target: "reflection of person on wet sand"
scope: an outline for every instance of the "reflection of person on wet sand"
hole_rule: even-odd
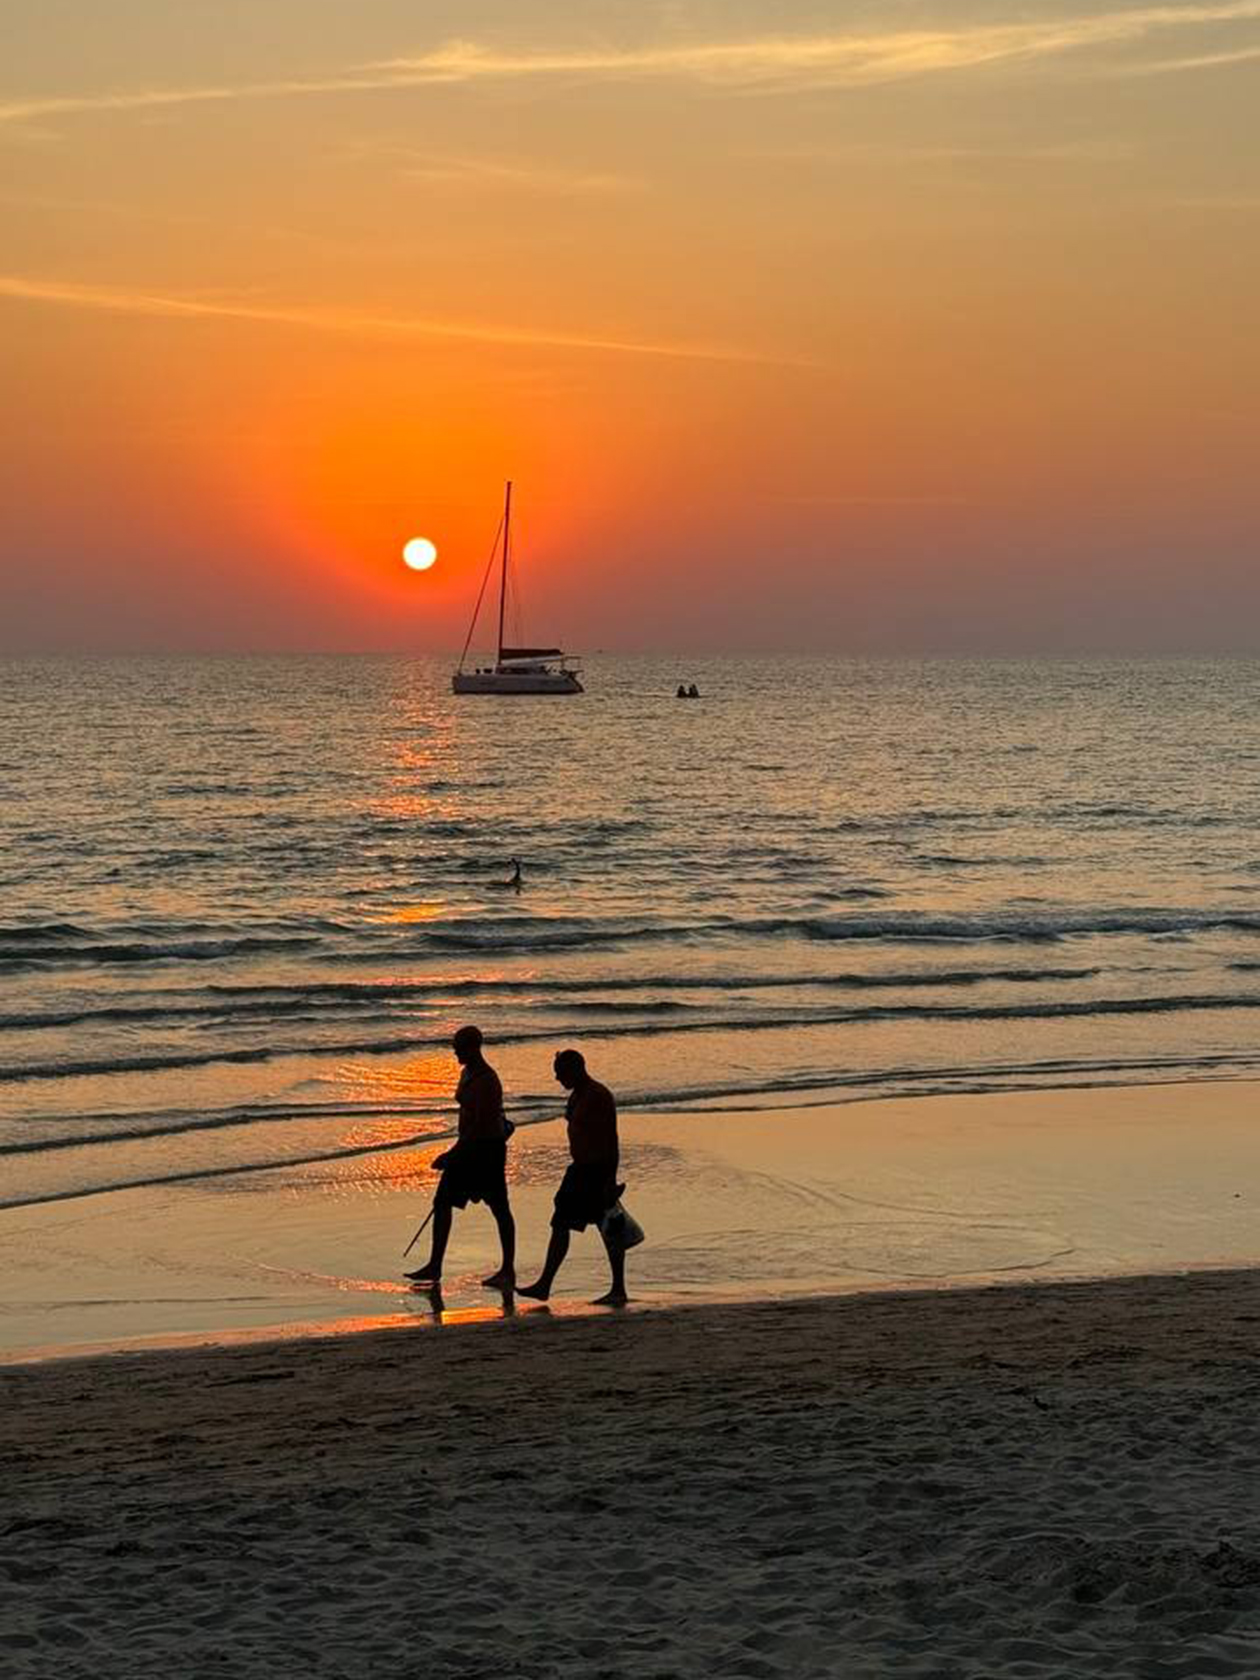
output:
[[[565,1111],[571,1160],[555,1198],[551,1237],[542,1272],[536,1282],[519,1290],[522,1296],[547,1301],[557,1273],[569,1250],[571,1231],[583,1231],[589,1223],[599,1227],[625,1187],[617,1182],[619,1151],[615,1100],[607,1087],[589,1076],[582,1053],[567,1048],[556,1055],[553,1066],[557,1080],[570,1091]],[[612,1274],[612,1287],[596,1304],[618,1306],[627,1303],[624,1275],[625,1250],[610,1234],[602,1232]]]
[[[459,1109],[458,1139],[452,1148],[432,1163],[442,1172],[434,1203],[432,1246],[429,1261],[418,1270],[405,1275],[416,1284],[439,1285],[452,1223],[452,1210],[483,1200],[496,1219],[502,1247],[501,1269],[482,1281],[488,1287],[510,1290],[514,1283],[515,1231],[506,1182],[506,1150],[509,1127],[504,1112],[500,1079],[482,1055],[482,1035],[476,1026],[463,1026],[454,1034],[453,1049],[462,1069],[456,1094]]]

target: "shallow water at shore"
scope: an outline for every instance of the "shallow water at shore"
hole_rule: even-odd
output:
[[[1260,1179],[1256,1084],[1224,1083],[940,1098],[745,1114],[627,1115],[621,1121],[626,1199],[649,1237],[628,1259],[636,1308],[1039,1279],[1105,1276],[1260,1262],[1260,1223],[1252,1188]],[[337,1332],[464,1322],[538,1310],[478,1286],[499,1261],[493,1222],[482,1207],[458,1214],[441,1294],[415,1293],[404,1283],[402,1249],[427,1210],[434,1183],[430,1147],[393,1150],[347,1163],[310,1165],[14,1209],[0,1218],[0,1361],[161,1342]],[[566,1159],[561,1127],[545,1123],[518,1131],[509,1154],[522,1279],[536,1271],[545,1245],[552,1195]],[[581,1310],[608,1285],[601,1245],[591,1231],[576,1238],[550,1309],[566,1316]]]
[[[1253,663],[840,663],[815,660],[593,661],[587,695],[571,701],[453,700],[442,661],[331,658],[9,663],[0,697],[6,800],[0,890],[0,1152],[8,1207],[122,1187],[203,1183],[260,1167],[317,1163],[352,1184],[381,1149],[445,1132],[450,1120],[449,1031],[467,1017],[487,1027],[519,1121],[555,1113],[549,1058],[557,1042],[578,1040],[627,1108],[718,1109],[1255,1074],[1260,984],[1260,667]],[[511,855],[525,862],[525,891],[503,891]],[[673,700],[679,675],[699,681],[701,704]]]

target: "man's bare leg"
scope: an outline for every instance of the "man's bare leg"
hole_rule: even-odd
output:
[[[405,1274],[412,1282],[436,1284],[440,1281],[444,1257],[449,1240],[452,1222],[452,1209],[446,1202],[439,1200],[435,1206],[430,1259],[424,1266],[415,1271]]]
[[[502,1250],[502,1262],[498,1271],[482,1280],[483,1287],[512,1291],[515,1286],[515,1226],[509,1203],[506,1199],[500,1203],[492,1204],[491,1209],[497,1224]]]
[[[606,1294],[598,1298],[593,1304],[612,1306],[624,1306],[628,1300],[625,1284],[625,1250],[614,1246],[605,1239],[605,1246],[609,1261],[612,1277],[612,1286]]]
[[[570,1241],[570,1231],[564,1226],[553,1226],[543,1269],[538,1279],[532,1285],[524,1286],[517,1292],[523,1296],[542,1301],[548,1300],[554,1279],[568,1252]]]

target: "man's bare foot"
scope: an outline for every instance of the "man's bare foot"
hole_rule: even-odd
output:
[[[502,1267],[499,1271],[481,1280],[482,1287],[511,1293],[515,1288],[515,1275],[513,1270]]]
[[[614,1289],[593,1301],[592,1304],[613,1307],[622,1307],[628,1305],[628,1295],[623,1291],[619,1291]]]
[[[531,1285],[522,1286],[515,1292],[524,1297],[545,1302],[549,1299],[550,1289],[539,1280]]]
[[[412,1283],[439,1285],[441,1280],[441,1270],[435,1270],[430,1264],[416,1270],[403,1274]]]

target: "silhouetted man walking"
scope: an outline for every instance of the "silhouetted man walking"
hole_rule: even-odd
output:
[[[566,1117],[571,1160],[554,1200],[551,1237],[543,1269],[536,1282],[519,1290],[521,1295],[547,1301],[556,1275],[568,1252],[571,1231],[582,1231],[589,1223],[599,1227],[625,1187],[617,1182],[619,1155],[616,1107],[611,1091],[588,1074],[582,1053],[567,1048],[556,1055],[553,1066],[557,1080],[569,1090]],[[625,1249],[615,1239],[615,1227],[612,1235],[601,1230],[612,1273],[612,1287],[596,1304],[619,1306],[627,1302],[624,1277]]]
[[[502,1247],[501,1269],[482,1281],[486,1287],[510,1290],[514,1287],[515,1230],[506,1181],[506,1148],[510,1127],[504,1113],[502,1087],[497,1074],[484,1058],[482,1032],[472,1025],[461,1027],[453,1037],[453,1051],[462,1069],[455,1096],[459,1109],[457,1143],[432,1164],[442,1172],[435,1198],[431,1255],[426,1265],[406,1276],[416,1283],[438,1285],[452,1224],[452,1210],[483,1200],[496,1220]]]

